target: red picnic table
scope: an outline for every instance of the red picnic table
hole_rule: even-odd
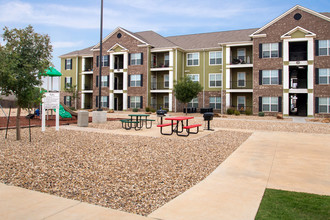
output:
[[[200,124],[189,125],[188,121],[190,120],[188,119],[192,119],[195,117],[171,117],[169,118],[165,118],[165,120],[170,120],[171,122],[172,123],[168,123],[157,125],[157,127],[160,127],[160,131],[162,135],[172,135],[175,131],[178,136],[189,136],[189,134],[197,134],[199,131],[199,127],[202,125]],[[162,129],[164,128],[162,127],[168,127],[166,126],[171,126],[171,130],[170,133],[164,133]],[[197,131],[195,132],[190,132],[191,127],[192,128],[197,128]],[[180,134],[183,133],[184,129],[186,129],[186,134]],[[185,125],[184,126],[184,121],[186,121]]]

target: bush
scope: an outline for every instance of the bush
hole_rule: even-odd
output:
[[[150,107],[146,107],[146,112],[150,112],[151,111]]]
[[[259,111],[258,116],[263,117],[264,117],[265,113],[264,115],[264,112],[260,112]]]
[[[240,115],[240,111],[236,110],[234,110],[234,114],[237,116]]]
[[[228,110],[227,108],[227,114],[230,115],[234,114],[234,109],[229,108]]]
[[[245,112],[246,115],[252,115],[252,110],[250,109],[246,109]]]
[[[151,112],[154,113],[157,111],[153,108],[151,108]]]
[[[133,108],[133,112],[138,112],[139,110],[137,108]]]

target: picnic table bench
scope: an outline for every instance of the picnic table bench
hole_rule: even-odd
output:
[[[188,134],[197,134],[199,131],[199,127],[203,125],[201,124],[199,124],[189,125],[188,122],[189,119],[193,119],[195,117],[174,117],[170,118],[165,118],[165,120],[171,120],[171,123],[168,123],[157,125],[157,127],[160,127],[160,131],[162,135],[172,135],[174,131],[179,136],[184,136],[186,137],[190,135]],[[166,126],[171,126],[171,131],[168,133],[164,133],[163,131],[163,127],[168,127]],[[189,130],[193,128],[197,128],[197,131],[193,132],[192,132]],[[186,132],[184,135],[183,131],[186,130]],[[184,125],[184,121],[186,121],[186,125]],[[175,121],[177,122],[174,122]]]

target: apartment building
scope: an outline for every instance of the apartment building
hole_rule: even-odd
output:
[[[229,108],[237,109],[242,112],[250,108],[255,115],[262,111],[267,115],[275,115],[280,112],[287,116],[330,116],[330,13],[319,13],[297,5],[260,28],[166,37],[160,35],[152,31],[137,32],[133,33],[123,28],[119,27],[103,39],[103,54],[101,59],[102,71],[101,86],[99,83],[99,44],[82,50],[72,52],[61,56],[62,88],[61,98],[66,104],[85,109],[101,107],[106,109],[125,110],[136,108],[143,109],[148,106],[157,109],[161,107],[175,112],[184,110],[182,104],[177,101],[173,93],[173,84],[187,74],[192,80],[197,81],[203,86],[203,90],[196,99],[191,100],[188,106],[198,108],[211,107],[218,112],[224,112]],[[77,85],[79,94],[74,104],[70,95],[64,92],[64,88],[71,85]],[[101,103],[98,103],[99,85],[102,91]]]

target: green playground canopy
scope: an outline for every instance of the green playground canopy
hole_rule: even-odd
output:
[[[62,74],[57,70],[53,67],[50,67],[46,69],[44,73],[41,73],[42,76],[48,76],[55,77],[62,76]]]

